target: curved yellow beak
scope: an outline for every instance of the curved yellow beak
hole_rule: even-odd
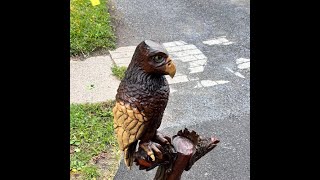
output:
[[[173,78],[176,72],[176,69],[175,65],[170,57],[169,56],[166,60],[165,71],[171,78]]]

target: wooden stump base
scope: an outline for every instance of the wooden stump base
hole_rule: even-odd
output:
[[[180,180],[182,174],[184,170],[188,171],[196,161],[212,150],[220,142],[216,137],[204,138],[200,137],[195,131],[189,131],[186,127],[183,131],[181,130],[175,135],[171,139],[167,137],[169,144],[160,145],[162,146],[161,152],[163,156],[160,160],[157,156],[155,161],[152,161],[151,159],[142,148],[139,148],[137,152],[135,152],[134,156],[136,165],[139,166],[139,170],[146,170],[148,171],[158,166],[159,166],[155,175],[154,180]]]

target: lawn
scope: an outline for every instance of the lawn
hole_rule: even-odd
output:
[[[125,73],[127,69],[127,67],[123,66],[120,67],[116,65],[114,65],[111,69],[114,76],[115,76],[120,80],[121,80],[125,77]]]
[[[102,176],[105,178],[109,179],[113,177],[119,162],[120,156],[120,152],[114,135],[113,122],[112,108],[114,105],[114,101],[109,101],[104,103],[84,104],[71,104],[70,107],[70,169],[71,177],[77,177],[81,179],[94,179]]]
[[[100,0],[100,5],[92,6],[92,5],[90,0],[70,0],[70,56],[79,55],[87,55],[94,51],[98,49],[115,49],[115,36],[111,24],[110,15],[108,9],[107,0]]]

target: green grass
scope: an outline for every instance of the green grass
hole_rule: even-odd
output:
[[[127,67],[124,66],[120,67],[116,65],[112,67],[112,71],[113,75],[117,77],[118,79],[122,80],[124,78]]]
[[[110,15],[108,12],[107,0],[100,0],[101,4],[93,7],[90,0],[71,0],[70,3],[70,55],[88,54],[99,48],[112,49],[115,47],[115,36],[113,30],[111,26]]]
[[[90,179],[94,178],[99,177],[98,168],[90,163],[90,160],[95,156],[103,152],[109,152],[113,149],[118,147],[114,134],[112,109],[114,105],[114,101],[110,101],[105,103],[85,104],[70,104],[70,144],[74,151],[74,152],[70,154],[70,171],[79,173],[83,175],[86,179]]]

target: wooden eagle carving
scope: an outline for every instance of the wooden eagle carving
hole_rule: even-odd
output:
[[[145,40],[139,44],[136,48],[131,61],[128,67],[124,78],[119,85],[116,96],[116,104],[113,109],[114,119],[114,127],[119,146],[124,153],[124,161],[129,168],[132,166],[134,158],[133,157],[139,139],[140,140],[139,145],[148,155],[154,162],[156,157],[161,159],[161,145],[155,142],[168,143],[167,139],[160,135],[157,131],[161,123],[164,111],[167,105],[170,90],[169,85],[164,75],[169,75],[173,78],[176,71],[175,65],[169,56],[167,51],[164,46],[156,42],[149,40]]]

